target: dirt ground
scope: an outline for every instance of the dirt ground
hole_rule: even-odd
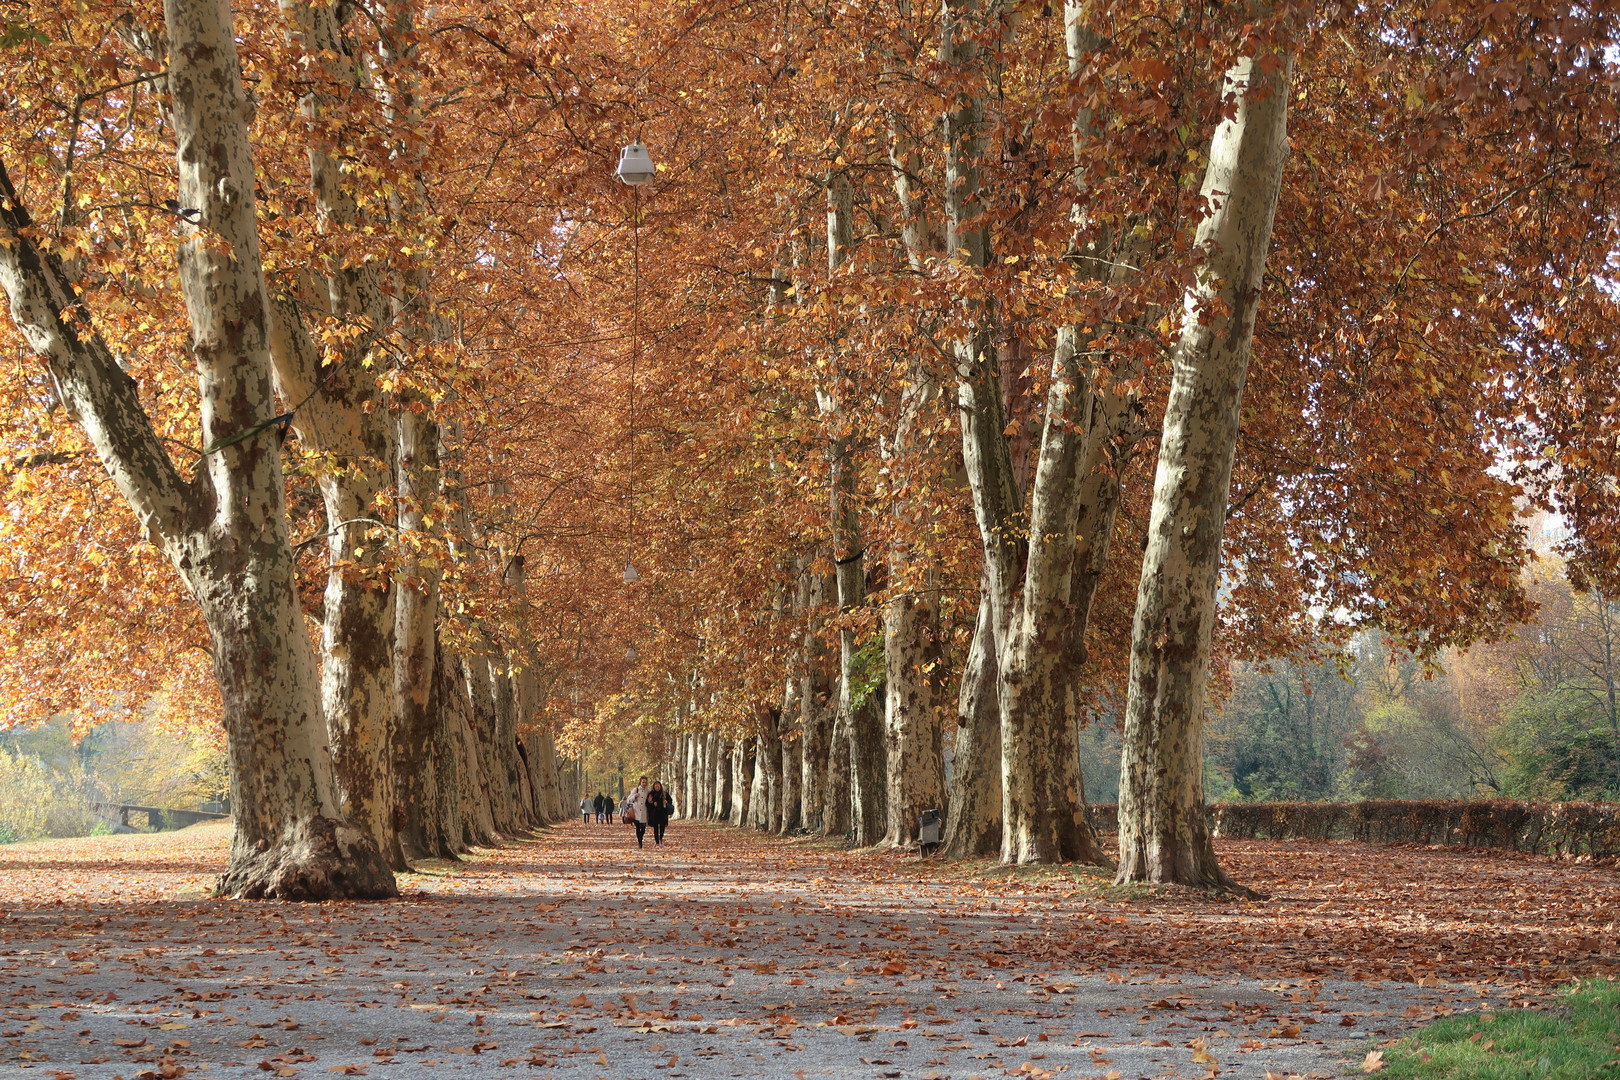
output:
[[[219,825],[153,835],[94,838],[0,847],[0,1077],[104,1078],[381,1076],[740,1077],[1090,1078],[1345,1076],[1368,1050],[1439,1014],[1541,1000],[1568,979],[1617,973],[1616,870],[1500,853],[1326,842],[1224,842],[1219,852],[1235,876],[1268,896],[1261,902],[1210,898],[1183,890],[1112,889],[1098,870],[953,866],[677,821],[666,848],[638,850],[627,827],[574,824],[402,878],[402,899],[378,904],[237,903],[206,898],[229,838]]]

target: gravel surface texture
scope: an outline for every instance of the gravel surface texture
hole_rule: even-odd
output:
[[[402,1080],[435,1075],[593,1078],[714,1077],[1079,1078],[1330,1077],[1351,1074],[1366,1052],[1425,1020],[1490,1000],[1479,986],[1164,967],[1076,963],[1061,899],[972,886],[938,874],[912,874],[898,855],[867,874],[859,857],[709,826],[675,826],[666,849],[636,851],[621,827],[572,824],[448,869],[403,878],[404,899],[382,904],[238,904],[203,898],[207,861],[154,844],[102,860],[89,840],[70,857],[42,858],[28,881],[28,860],[0,865],[0,887],[14,887],[0,930],[0,1078],[245,1078],[362,1075]],[[61,904],[45,898],[78,883]]]

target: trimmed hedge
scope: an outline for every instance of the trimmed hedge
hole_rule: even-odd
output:
[[[1587,856],[1597,858],[1620,857],[1620,804],[1581,802],[1534,802],[1509,800],[1459,801],[1416,801],[1376,800],[1353,803],[1296,802],[1216,804],[1207,807],[1211,827],[1217,837],[1287,839],[1349,838],[1372,843],[1402,842],[1496,848],[1563,857]],[[1117,805],[1099,804],[1088,807],[1093,827],[1100,832],[1117,832]]]

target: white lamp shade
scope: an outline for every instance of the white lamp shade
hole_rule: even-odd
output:
[[[618,178],[627,185],[640,186],[652,182],[656,176],[656,169],[646,146],[636,141],[622,149],[617,171]]]

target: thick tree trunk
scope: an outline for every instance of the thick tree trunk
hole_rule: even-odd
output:
[[[752,815],[757,828],[772,833],[778,832],[781,810],[781,760],[780,721],[774,714],[769,728],[756,738],[755,774],[759,779],[756,785],[756,804]]]
[[[394,709],[393,663],[395,616],[394,589],[378,566],[359,571],[353,564],[354,554],[383,546],[381,539],[367,539],[364,525],[347,525],[333,530],[328,542],[329,573],[323,608],[321,683],[325,717],[332,746],[334,771],[346,817],[369,833],[396,870],[405,868],[404,856],[395,832],[391,722]],[[328,517],[347,522],[368,516],[383,486],[380,482],[359,484],[351,478],[342,483],[321,483],[328,502]]]
[[[848,719],[842,711],[836,711],[833,718],[822,798],[822,824],[819,834],[829,837],[847,837],[852,831],[852,811],[851,804],[852,788],[850,750],[851,740],[848,729]]]
[[[1069,685],[1077,675],[1078,637],[1084,633],[1085,619],[1078,616],[1069,596],[1081,513],[1082,482],[1098,470],[1106,429],[1099,428],[1090,406],[1094,399],[1088,367],[1078,363],[1072,334],[1061,335],[1045,415],[1040,454],[1033,486],[1023,588],[1012,605],[1001,648],[998,698],[1002,724],[1003,862],[1019,864],[1069,861],[1106,862],[1087,821],[1069,704]]]
[[[751,791],[755,773],[755,763],[753,757],[753,738],[742,737],[733,741],[730,754],[731,768],[729,805],[726,812],[727,820],[739,828],[746,826],[749,819]]]
[[[511,679],[490,643],[486,642],[491,654],[470,660],[472,684],[479,694],[473,700],[472,718],[481,771],[497,836],[516,833],[518,826],[516,800],[502,750],[503,739],[512,726],[514,711],[514,697]]]
[[[729,819],[731,803],[732,771],[730,742],[716,735],[713,743],[714,763],[714,801],[712,809],[713,820],[724,821]]]
[[[780,816],[777,831],[780,835],[788,835],[802,827],[802,768],[800,758],[802,739],[791,733],[779,740],[781,767],[781,801]]]
[[[58,258],[38,248],[23,204],[0,169],[0,279],[21,332],[46,361],[59,399],[85,435],[148,534],[181,573],[210,627],[231,758],[234,831],[230,863],[218,886],[223,894],[247,898],[315,899],[394,896],[393,877],[370,835],[342,819],[320,707],[318,674],[296,595],[269,365],[269,307],[256,233],[254,169],[245,118],[248,114],[229,5],[219,0],[169,0],[165,5],[171,118],[179,145],[179,205],[190,208],[179,252],[179,277],[193,332],[192,357],[198,373],[204,455],[190,484],[180,479],[142,408],[135,386],[77,311],[80,304]]]
[[[532,737],[534,757],[530,764],[536,773],[537,799],[541,822],[545,824],[554,824],[568,820],[572,815],[573,808],[569,806],[561,763],[557,755],[554,735],[545,719],[536,717],[537,729]]]
[[[484,846],[494,845],[504,830],[496,810],[498,798],[492,778],[487,748],[493,738],[494,710],[492,674],[488,661],[482,657],[462,657],[461,662],[461,692],[464,696],[459,769],[464,779],[461,788],[463,799],[465,830],[471,842]]]
[[[699,765],[699,779],[701,803],[699,817],[704,820],[713,820],[716,816],[715,808],[719,797],[716,788],[718,769],[716,762],[718,738],[714,732],[708,732],[703,735],[700,746]]]
[[[436,565],[423,563],[416,546],[424,530],[425,510],[436,493],[439,468],[436,426],[425,416],[406,407],[398,416],[397,494],[401,551],[396,583],[394,654],[392,663],[394,720],[392,744],[396,827],[402,854],[408,858],[453,857],[457,847],[449,846],[437,820],[438,790],[446,781],[438,774],[445,766],[436,752],[442,702],[435,698],[437,654],[437,623],[440,575]]]
[[[942,856],[955,859],[987,858],[999,854],[1002,841],[1001,736],[992,606],[987,593],[981,593],[977,625],[964,666],[959,692],[949,805],[942,837]]]
[[[1002,860],[1015,863],[1079,860],[1105,862],[1088,824],[1078,770],[1069,705],[1097,576],[1101,571],[1117,503],[1118,474],[1109,452],[1119,418],[1132,415],[1120,396],[1097,392],[1091,359],[1081,360],[1073,327],[1059,330],[1035,476],[1028,484],[1028,511],[1018,461],[1006,439],[1006,407],[1000,392],[1007,373],[999,371],[990,338],[991,312],[984,310],[973,335],[957,344],[963,451],[985,554],[985,591],[995,656],[978,658],[979,667],[996,671],[995,699],[1000,721]],[[947,248],[974,268],[988,265],[991,242],[980,211],[986,101],[968,93],[946,117]],[[970,24],[1001,10],[969,0],[948,0],[941,57],[949,65],[988,72],[995,62]],[[978,741],[971,739],[959,749],[983,753]],[[970,766],[962,774],[980,784],[983,778]],[[1084,45],[1070,26],[1071,50]]]
[[[885,826],[886,763],[880,693],[862,686],[865,673],[859,670],[859,643],[853,629],[846,626],[840,632],[840,674],[837,724],[848,740],[850,828],[857,846],[872,846],[882,838]],[[866,598],[864,558],[854,497],[854,461],[848,440],[834,440],[832,517],[839,607],[846,614],[863,606]]]
[[[694,817],[693,808],[696,804],[696,799],[694,779],[695,775],[694,761],[696,750],[696,741],[692,735],[688,733],[682,735],[682,763],[681,786],[677,802],[677,810],[680,817],[689,819]]]
[[[923,810],[944,808],[944,776],[933,703],[930,668],[933,656],[930,607],[913,596],[903,594],[890,601],[885,616],[885,740],[887,787],[887,825],[883,846],[906,846],[917,839],[918,820]]]
[[[445,858],[456,858],[473,842],[467,831],[463,792],[465,780],[462,765],[463,732],[467,729],[464,696],[460,691],[459,665],[441,652],[433,674],[433,690],[430,710],[434,718],[430,747],[423,769],[432,777],[433,791],[424,811],[422,828],[424,849]]]
[[[1237,108],[1215,130],[1201,200],[1210,209],[1197,230],[1195,247],[1204,257],[1195,285],[1187,290],[1180,340],[1173,358],[1173,380],[1165,416],[1134,625],[1122,761],[1118,880],[1170,882],[1209,887],[1234,887],[1217,863],[1206,824],[1203,785],[1203,729],[1207,670],[1216,613],[1221,547],[1253,330],[1287,149],[1286,124],[1290,65],[1273,54],[1238,61],[1226,72],[1224,94]]]
[[[381,395],[372,366],[360,360],[393,314],[375,262],[354,259],[326,278],[326,295],[314,304],[360,331],[342,363],[323,369],[320,350],[305,326],[299,306],[286,295],[277,297],[272,355],[278,390],[301,440],[330,459],[316,476],[328,517],[328,578],[323,607],[321,683],[325,717],[333,748],[335,773],[344,808],[357,825],[368,830],[397,869],[404,866],[403,850],[395,833],[392,725],[396,715],[393,636],[396,628],[394,582],[385,570],[385,540],[374,507],[395,480],[394,419],[376,406]],[[281,5],[291,35],[315,74],[301,103],[307,119],[328,124],[360,82],[357,65],[345,56],[339,7],[286,0]],[[350,181],[318,135],[309,148],[311,188],[324,226],[337,229],[355,226],[360,215]]]
[[[830,591],[826,576],[811,568],[803,585],[809,621],[804,636],[804,666],[798,698],[800,717],[801,813],[802,827],[809,831],[823,831],[824,801],[828,783],[828,756],[831,743],[830,718],[826,704],[830,697],[826,651],[820,632],[823,611]]]
[[[851,791],[850,790],[852,842],[859,847],[873,847],[882,840],[887,824],[887,755],[884,742],[883,700],[880,689],[868,695],[850,714],[849,732]]]

